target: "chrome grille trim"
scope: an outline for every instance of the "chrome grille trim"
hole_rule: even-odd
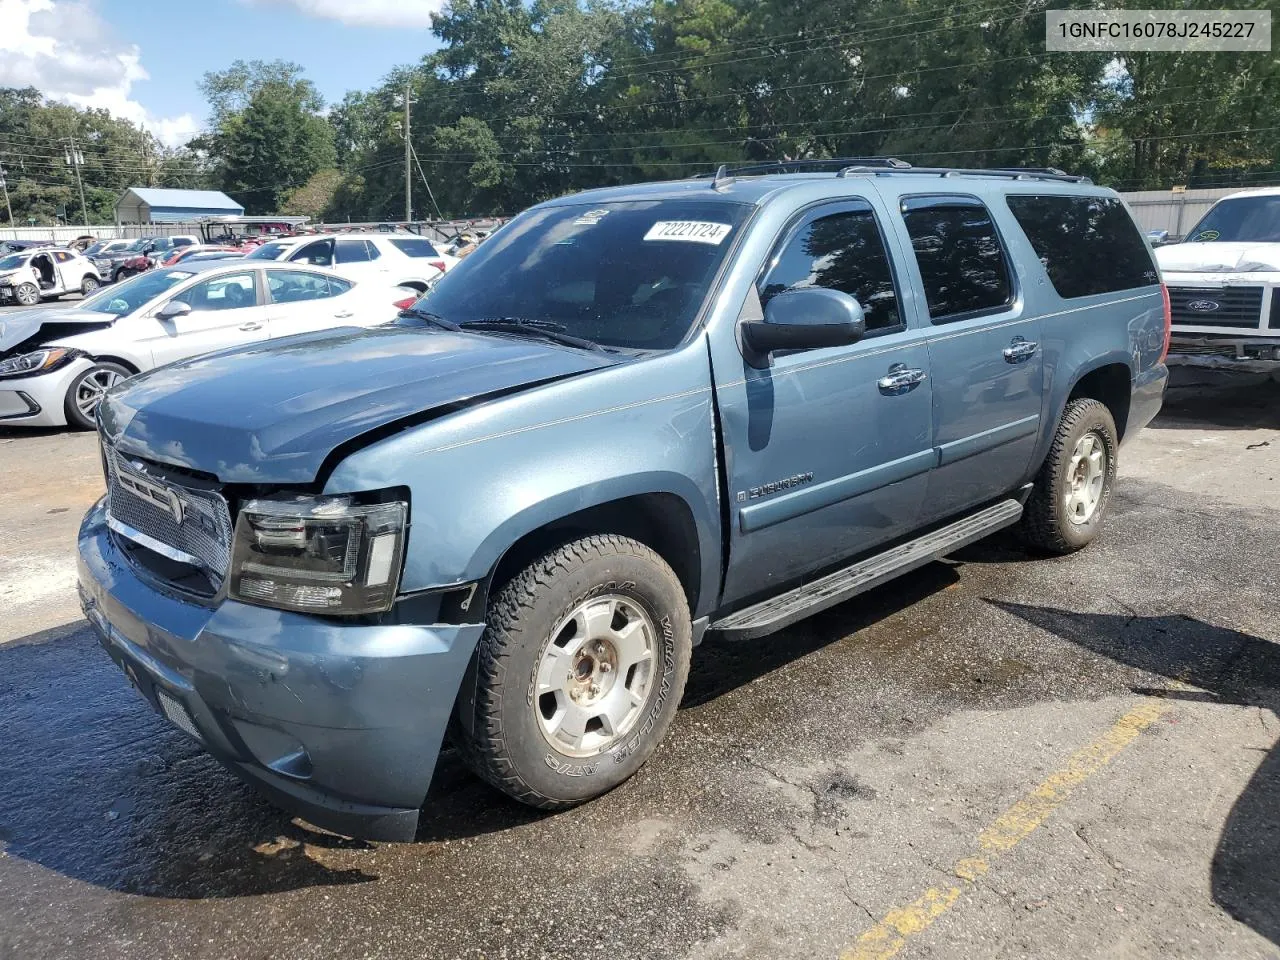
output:
[[[143,464],[132,462],[109,445],[104,448],[108,477],[107,524],[116,534],[171,560],[195,567],[213,579],[215,588],[225,580],[229,567],[233,531],[228,503],[218,492],[182,486],[148,473]]]

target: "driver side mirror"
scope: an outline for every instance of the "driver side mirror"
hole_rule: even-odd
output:
[[[765,307],[763,321],[748,321],[741,325],[743,343],[763,367],[769,354],[779,350],[810,349],[848,345],[858,342],[865,334],[865,317],[863,308],[855,298],[841,291],[818,287],[807,287],[779,293],[770,298]]]
[[[192,311],[190,304],[179,300],[171,300],[158,310],[154,317],[160,320],[172,320],[190,314]]]

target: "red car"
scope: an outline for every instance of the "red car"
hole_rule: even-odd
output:
[[[195,254],[222,252],[229,254],[242,254],[243,250],[226,246],[198,246],[192,245],[176,249],[165,259],[159,263],[163,266],[172,266]]]

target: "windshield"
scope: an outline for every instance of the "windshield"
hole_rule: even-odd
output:
[[[750,205],[714,200],[682,199],[548,207],[529,211],[511,222],[441,279],[417,304],[417,308],[458,324],[483,320],[513,319],[551,326],[563,333],[607,346],[656,350],[672,349],[687,335],[738,227],[750,213]]]
[[[96,312],[122,316],[133,312],[178,283],[193,276],[193,272],[178,270],[153,270],[105,288],[80,303],[79,308]]]
[[[0,259],[0,271],[8,271],[17,269],[25,265],[30,255],[26,254],[11,254]]]
[[[1220,201],[1214,206],[1187,236],[1188,242],[1280,242],[1280,195],[1245,197]]]
[[[291,248],[294,244],[277,241],[271,241],[260,246],[248,255],[247,259],[276,260],[287,250]]]

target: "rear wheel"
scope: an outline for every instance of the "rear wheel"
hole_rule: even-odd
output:
[[[69,387],[64,403],[66,417],[69,425],[81,429],[94,429],[96,410],[107,390],[131,375],[131,371],[116,363],[95,361],[93,366],[76,378]]]
[[[1070,402],[1065,409],[1049,453],[1041,469],[1023,515],[1023,534],[1032,545],[1052,553],[1065,554],[1082,548],[1092,541],[1100,531],[1111,496],[1117,469],[1118,438],[1114,420],[1108,408],[1097,400],[1082,398]]]
[[[459,704],[459,747],[471,768],[485,780],[518,800],[543,809],[562,809],[605,793],[630,777],[647,760],[673,719],[687,678],[691,646],[691,622],[683,588],[669,566],[649,547],[620,536],[600,535],[575,541],[538,559],[502,588],[491,601],[486,628],[475,657],[474,702],[465,697]]]
[[[99,288],[100,284],[99,280],[95,277],[86,275],[83,279],[80,289],[82,296],[87,297]]]
[[[15,288],[14,295],[16,300],[20,305],[27,306],[36,306],[40,301],[40,292],[36,285],[29,283],[22,283]]]

